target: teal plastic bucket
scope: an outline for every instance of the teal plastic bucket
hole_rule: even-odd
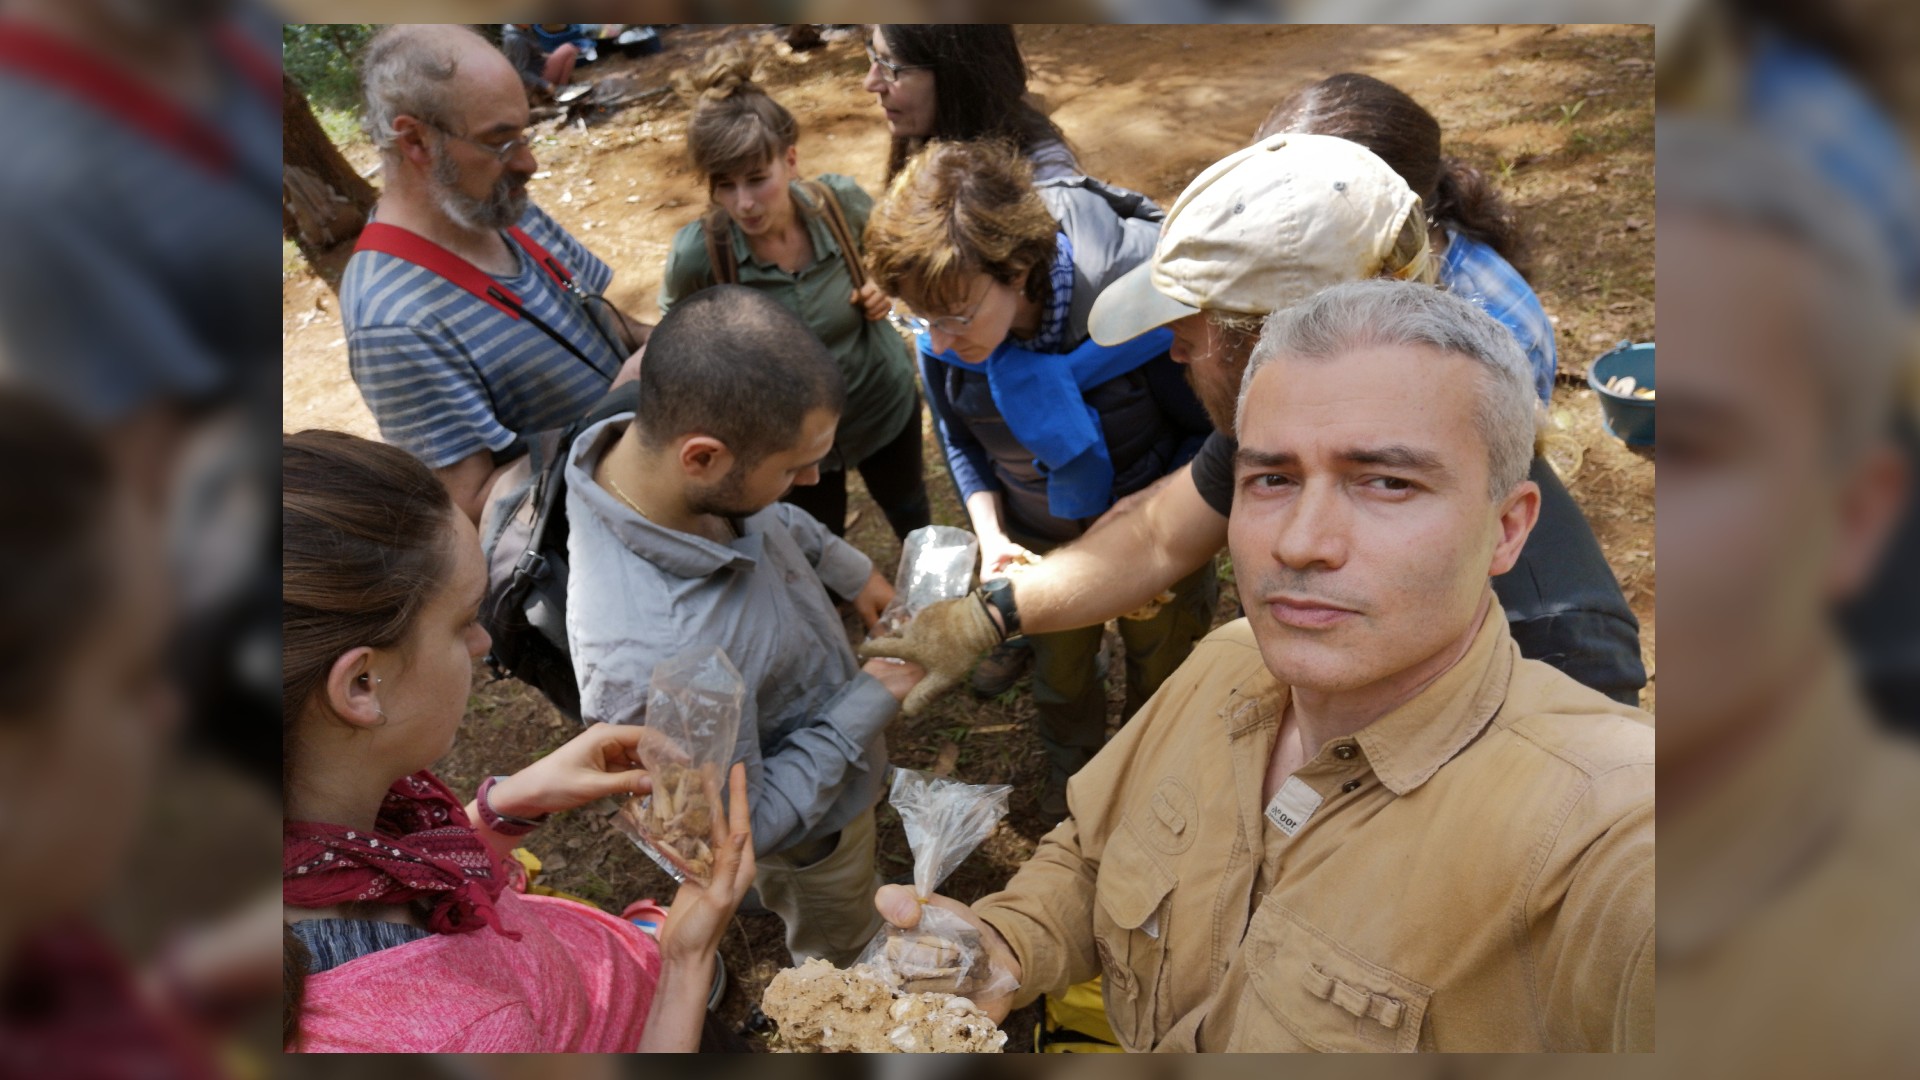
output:
[[[1605,428],[1630,446],[1650,447],[1655,444],[1655,399],[1637,397],[1607,389],[1607,384],[1616,378],[1632,377],[1635,389],[1655,389],[1655,345],[1651,343],[1623,343],[1596,359],[1590,367],[1588,381],[1600,400]]]

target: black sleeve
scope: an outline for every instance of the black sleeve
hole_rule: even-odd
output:
[[[1234,456],[1237,450],[1237,440],[1216,430],[1203,444],[1191,464],[1193,479],[1200,495],[1208,505],[1223,517],[1229,517],[1233,499],[1233,474]]]
[[[1534,458],[1529,475],[1541,488],[1540,515],[1513,569],[1491,580],[1509,622],[1511,633],[1523,656],[1548,663],[1585,685],[1625,703],[1635,704],[1647,677],[1641,654],[1638,623],[1580,507],[1544,459]]]

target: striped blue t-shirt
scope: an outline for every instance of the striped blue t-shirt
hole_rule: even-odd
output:
[[[527,319],[517,319],[421,266],[382,252],[357,251],[347,264],[340,291],[351,373],[385,440],[412,452],[432,468],[447,467],[483,450],[506,450],[518,439],[577,420],[604,393],[625,358],[600,333],[582,302],[569,294],[515,242],[507,240],[519,266],[514,274],[497,278],[528,310],[574,344],[592,363],[591,368]],[[592,294],[605,291],[613,271],[537,207],[530,204],[519,225],[572,273],[578,286]]]

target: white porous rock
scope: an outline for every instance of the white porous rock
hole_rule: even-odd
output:
[[[769,984],[761,1005],[764,1012],[779,1025],[783,1049],[800,1052],[1002,1052],[1007,1036],[967,998],[937,993],[902,993],[895,990],[868,964],[843,971],[820,959],[811,959],[800,967],[780,971]]]

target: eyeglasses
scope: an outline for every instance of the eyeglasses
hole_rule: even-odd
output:
[[[451,138],[468,143],[493,155],[502,163],[509,161],[521,148],[530,147],[532,139],[531,135],[524,135],[502,144],[489,143],[453,131],[439,122],[428,120],[429,125]]]
[[[929,329],[951,337],[958,337],[965,333],[978,314],[979,305],[975,305],[975,313],[968,315],[951,315],[931,317],[911,308],[913,316]]]
[[[897,83],[902,72],[906,71],[927,69],[930,65],[899,64],[880,57],[874,50],[870,41],[865,46],[866,54],[870,62],[869,71],[876,66],[880,68],[883,82],[890,84]]]
[[[922,315],[919,316],[929,329],[948,336],[960,337],[970,326],[975,316],[944,316],[936,318],[928,318]]]

